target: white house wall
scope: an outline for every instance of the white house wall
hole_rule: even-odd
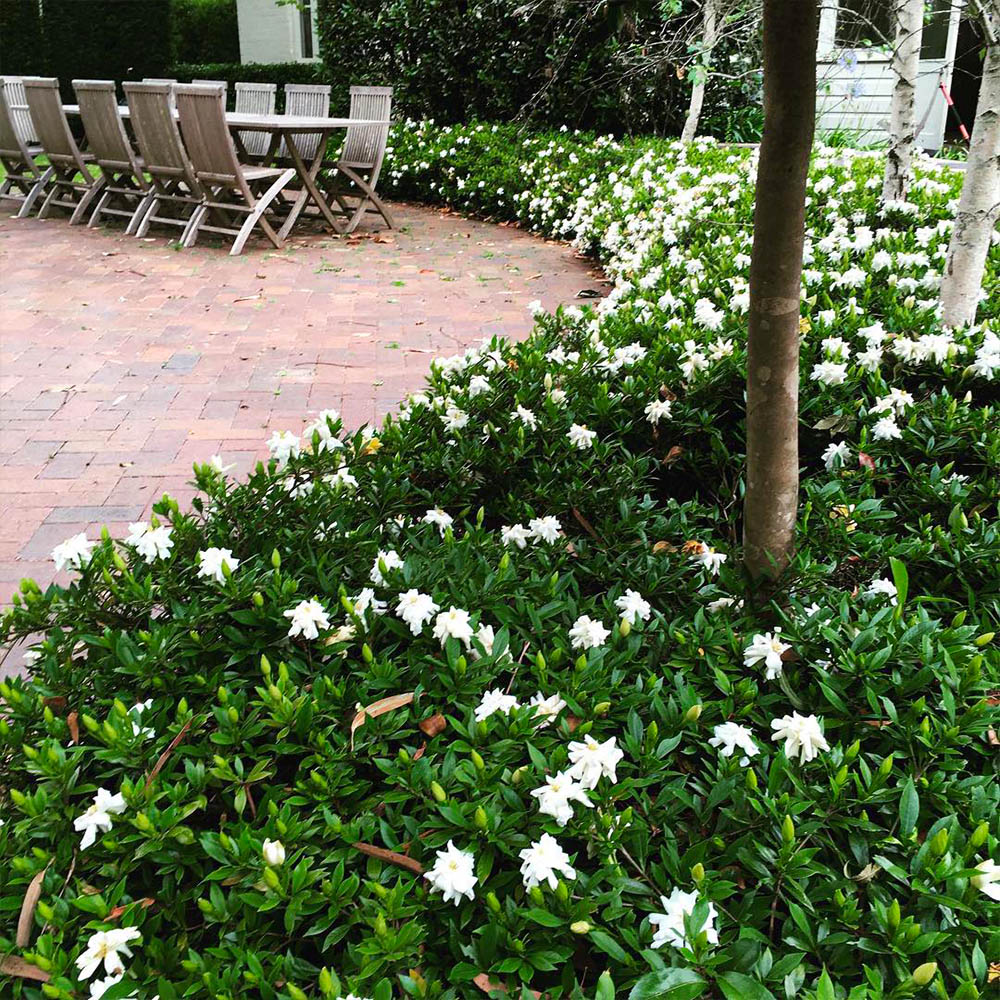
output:
[[[238,25],[241,63],[275,63],[305,61],[302,55],[301,16],[299,8],[295,3],[279,4],[274,0],[237,0]],[[313,5],[313,36],[316,40],[315,21],[315,5]]]

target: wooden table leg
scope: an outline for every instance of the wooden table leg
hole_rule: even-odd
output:
[[[321,135],[313,161],[307,167],[303,160],[291,132],[282,130],[285,143],[302,184],[302,188],[278,234],[281,239],[285,238],[291,230],[310,198],[315,203],[335,233],[338,228],[338,220],[317,187],[315,181],[324,158],[329,132],[325,130]]]

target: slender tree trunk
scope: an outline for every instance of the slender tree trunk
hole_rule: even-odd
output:
[[[985,14],[988,43],[977,110],[959,205],[949,246],[946,266],[941,288],[942,320],[946,326],[956,328],[975,322],[980,290],[992,235],[1000,219],[1000,13],[994,10]]]
[[[784,569],[793,553],[798,496],[798,417],[800,296],[804,234],[805,189],[815,124],[818,0],[763,0],[764,111],[765,116],[757,176],[749,308],[747,398],[747,478],[744,511],[744,563],[752,577],[776,576]]]
[[[708,67],[717,38],[717,0],[704,0],[702,43],[702,62],[704,69],[700,71],[692,89],[688,112],[681,136],[681,142],[685,144],[690,143],[696,136],[703,104],[705,89],[708,73]]]
[[[890,146],[887,158],[881,198],[885,202],[904,200],[908,191],[912,170],[912,161],[916,146],[918,125],[915,110],[915,100],[923,26],[925,0],[895,0],[893,11],[895,30],[892,69],[895,77],[890,112]]]

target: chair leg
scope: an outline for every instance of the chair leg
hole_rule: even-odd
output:
[[[106,183],[106,178],[102,176],[92,183],[83,194],[79,202],[72,212],[69,222],[70,225],[75,225],[82,221],[88,208],[93,200],[103,189]]]
[[[54,170],[50,165],[42,174],[34,184],[26,196],[20,210],[17,214],[18,218],[26,217],[30,212],[37,198],[41,195],[52,176]]]
[[[150,190],[140,197],[136,208],[124,231],[126,235],[133,235],[135,231],[149,209],[151,203],[155,197],[155,192]]]
[[[101,213],[113,197],[114,193],[109,190],[105,190],[99,199],[87,223],[88,228],[92,228],[98,225],[100,221]]]
[[[152,196],[146,209],[134,227],[134,235],[138,238],[144,237],[148,231],[151,224],[152,217],[155,215],[157,207],[160,201],[160,196],[158,192],[153,192]],[[136,222],[136,217],[134,217],[132,222]],[[138,217],[138,209],[136,214]]]
[[[207,206],[203,205],[198,205],[193,212],[179,240],[181,246],[188,248],[192,247],[196,242],[200,228],[209,210]]]
[[[245,244],[255,226],[259,224],[267,237],[276,248],[280,249],[284,246],[283,242],[263,216],[267,208],[296,174],[295,168],[290,168],[285,171],[274,181],[261,198],[257,201],[240,230],[230,251],[230,255],[239,255],[242,251]]]
[[[38,219],[46,219],[52,207],[52,204],[60,190],[61,184],[57,178],[53,184],[51,189],[41,207],[38,214]]]

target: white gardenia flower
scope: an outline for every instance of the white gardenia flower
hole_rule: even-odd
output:
[[[273,841],[269,839],[264,839],[262,847],[262,857],[266,864],[272,867],[278,867],[284,863],[286,855],[285,849],[280,840]]]
[[[616,768],[625,755],[617,746],[616,738],[612,737],[601,744],[587,733],[582,742],[571,742],[568,746],[569,759],[572,765],[569,771],[586,789],[593,789],[602,777],[608,777],[613,783],[617,782]]]
[[[738,747],[743,752],[739,762],[741,766],[747,766],[750,758],[760,753],[760,749],[753,740],[751,730],[734,722],[728,721],[714,727],[713,736],[709,740],[709,744],[720,749],[720,755],[724,757],[732,757]]]
[[[635,590],[627,589],[623,595],[616,599],[615,606],[621,613],[621,617],[633,626],[638,618],[646,622],[651,617],[651,605]]]
[[[980,874],[971,877],[970,882],[973,887],[979,890],[996,902],[1000,902],[1000,865],[988,858],[978,863],[976,867]]]
[[[847,370],[847,365],[829,360],[825,360],[814,365],[809,379],[831,386],[843,384],[846,378]]]
[[[209,459],[208,464],[213,470],[221,475],[225,475],[225,473],[236,467],[234,463],[228,465],[224,464],[221,454],[213,454]]]
[[[593,809],[593,804],[587,796],[582,784],[576,780],[570,771],[564,771],[554,775],[546,776],[544,785],[533,790],[530,794],[538,799],[539,812],[554,817],[560,826],[564,826],[574,815],[573,803],[575,802]]]
[[[446,645],[448,638],[452,637],[458,639],[467,647],[471,641],[474,634],[473,628],[470,622],[470,615],[468,611],[452,606],[447,612],[442,612],[436,616],[433,634],[441,643],[442,647]]]
[[[765,667],[765,679],[773,680],[781,675],[783,666],[781,657],[783,653],[791,647],[779,639],[781,628],[776,628],[773,633],[756,634],[749,645],[744,650],[744,665],[749,668],[763,662]]]
[[[124,972],[124,965],[120,956],[133,957],[128,945],[131,941],[141,941],[141,934],[135,926],[95,932],[88,940],[86,949],[75,959],[79,970],[79,979],[84,980],[89,979],[103,963],[105,971],[109,976],[121,976]]]
[[[541,301],[536,299],[528,303],[527,308],[530,314],[536,317],[544,312],[544,310]]]
[[[784,749],[788,759],[798,759],[803,763],[807,763],[815,758],[821,750],[826,751],[830,749],[820,726],[820,721],[815,715],[803,716],[796,712],[771,721],[771,727],[774,731],[772,740],[785,740]]]
[[[727,596],[723,596],[708,603],[706,607],[710,613],[714,614],[734,606],[739,610],[743,607],[744,602],[735,598]]]
[[[552,515],[540,518],[535,518],[529,521],[528,528],[532,536],[538,540],[552,544],[558,540],[561,529],[561,525],[558,519]]]
[[[511,415],[512,420],[520,420],[522,424],[532,430],[537,429],[537,418],[533,412],[518,404],[516,409]]]
[[[212,547],[198,552],[198,570],[197,575],[202,578],[211,579],[218,583],[224,583],[226,578],[223,567],[231,574],[235,572],[240,562],[239,558],[234,557],[231,550],[227,548]]]
[[[150,727],[143,727],[139,725],[143,713],[151,707],[152,703],[152,699],[148,699],[143,702],[138,702],[129,709],[133,731],[133,736],[147,739],[156,735],[154,729]]]
[[[581,450],[585,450],[593,447],[593,444],[597,436],[595,432],[588,429],[586,425],[577,424],[573,423],[567,435],[572,445]]]
[[[424,873],[424,877],[430,882],[433,889],[441,892],[445,902],[453,902],[457,907],[461,902],[463,897],[474,900],[474,887],[479,880],[474,873],[474,853],[457,849],[450,839],[446,849],[437,851],[435,863],[431,870]]]
[[[702,567],[708,572],[710,576],[717,576],[721,566],[727,561],[728,555],[716,552],[714,548],[703,544],[698,551],[692,552],[691,559]]]
[[[547,697],[538,691],[530,700],[529,705],[535,717],[539,721],[541,726],[548,726],[566,706],[565,700],[557,693]]]
[[[124,978],[124,971],[115,975],[109,976],[103,979],[92,981],[89,985],[89,1000],[101,1000],[106,992],[113,986],[118,984]]]
[[[661,903],[664,913],[650,915],[649,920],[654,929],[652,948],[657,949],[667,944],[680,948],[688,944],[684,921],[692,912],[699,901],[698,892],[685,892],[676,886],[669,897],[661,896]],[[715,923],[717,912],[713,903],[709,903],[706,919],[698,933],[704,932],[708,943],[713,945],[718,944],[719,938]]]
[[[670,400],[664,400],[656,399],[647,404],[644,410],[645,415],[648,421],[654,426],[658,424],[661,419],[667,419],[671,418],[672,404]]]
[[[895,606],[897,603],[897,589],[893,581],[887,578],[874,578],[864,592],[863,596],[867,599],[872,599],[878,597],[888,597],[890,605]]]
[[[135,548],[138,555],[144,559],[147,564],[151,564],[158,558],[167,558],[170,554],[173,544],[171,527],[165,525],[153,528],[145,521],[129,523],[129,534],[124,540],[126,545]]]
[[[371,588],[363,588],[358,595],[351,600],[354,611],[354,613],[360,617],[364,617],[369,609],[375,615],[382,615],[386,613],[388,605],[387,602],[376,599],[374,590]]]
[[[123,813],[127,807],[122,793],[113,794],[105,788],[98,788],[92,803],[85,812],[74,820],[74,830],[83,832],[80,849],[85,850],[95,842],[97,831],[108,832],[112,829],[113,822],[112,817]],[[109,967],[108,972],[115,971]]]
[[[300,438],[291,431],[275,431],[266,443],[272,457],[276,459],[279,469],[284,468],[292,457],[299,457],[301,446]]]
[[[55,563],[57,571],[61,571],[65,568],[80,569],[90,560],[96,541],[89,541],[84,531],[69,538],[55,547],[52,551],[51,556]]]
[[[522,861],[520,870],[525,888],[530,889],[544,882],[553,890],[557,889],[559,873],[569,879],[576,879],[575,869],[571,866],[569,857],[556,840],[550,834],[543,834],[538,840],[518,853]]]
[[[586,615],[582,615],[576,621],[568,633],[574,649],[586,649],[597,648],[605,643],[610,634],[610,630],[604,627],[601,622],[593,619]]]
[[[519,523],[513,525],[501,527],[501,540],[504,545],[513,545],[520,549],[524,549],[532,535],[531,531]]]
[[[519,706],[515,696],[504,693],[500,688],[484,692],[481,701],[474,713],[476,721],[481,722],[497,712],[508,714]]]
[[[316,419],[305,427],[303,433],[307,441],[312,441],[314,435],[318,435],[317,453],[345,448],[343,442],[335,436],[331,428],[331,424],[337,421],[340,415],[336,409],[324,409],[318,414]]]
[[[379,550],[370,573],[370,580],[378,586],[384,586],[387,582],[383,574],[383,566],[386,572],[403,568],[404,562],[395,550]]]
[[[288,633],[289,637],[293,638],[300,635],[305,639],[310,640],[318,638],[319,632],[330,628],[330,621],[327,612],[321,602],[314,598],[307,600],[303,600],[293,608],[283,611],[284,617],[289,618],[291,622]]]
[[[850,458],[851,450],[846,442],[842,442],[829,444],[822,454],[823,461],[827,470],[832,470],[844,466]]]
[[[439,611],[439,607],[433,600],[430,595],[424,594],[415,589],[410,589],[400,595],[396,607],[396,611],[399,616],[409,627],[413,635],[419,635],[423,626]]]
[[[874,440],[879,441],[886,440],[901,439],[902,433],[895,420],[892,416],[885,416],[876,421],[872,428],[872,435]]]
[[[436,525],[439,529],[441,537],[445,535],[447,528],[453,524],[453,517],[438,507],[427,511],[421,520],[423,523]]]

